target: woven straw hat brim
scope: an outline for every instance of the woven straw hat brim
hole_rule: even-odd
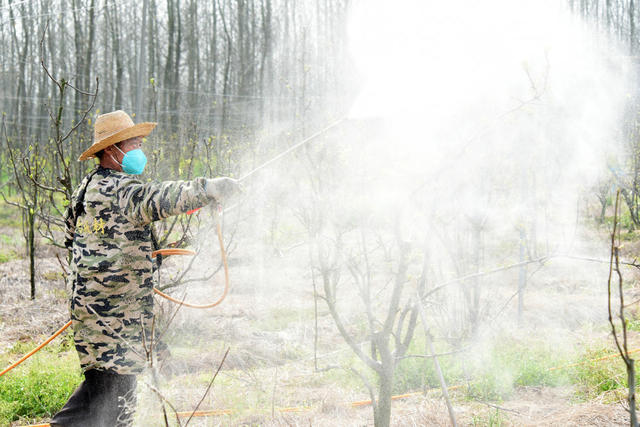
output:
[[[158,124],[154,122],[143,122],[122,130],[103,139],[94,142],[91,147],[81,154],[78,160],[81,161],[94,157],[96,153],[107,147],[130,138],[141,136],[142,137],[149,135],[156,126]]]

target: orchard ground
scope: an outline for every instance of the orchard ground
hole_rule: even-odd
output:
[[[238,249],[230,258],[232,292],[221,306],[207,311],[181,308],[164,336],[173,354],[161,371],[157,389],[179,411],[193,411],[229,346],[230,352],[211,390],[198,409],[232,410],[230,414],[192,420],[190,425],[373,425],[372,406],[353,407],[351,403],[370,399],[366,389],[349,367],[365,368],[341,338],[322,299],[318,301],[318,371],[314,365],[314,306],[309,267],[296,261],[306,255],[304,244],[286,251],[273,250],[259,260],[252,257],[252,251]],[[522,326],[504,327],[511,315],[487,319],[487,339],[461,347],[457,353],[440,357],[459,424],[477,426],[522,425],[595,426],[628,425],[628,414],[624,407],[626,380],[624,366],[619,357],[583,363],[616,352],[605,314],[608,263],[597,268],[606,274],[586,280],[579,261],[555,261],[546,264],[531,280],[526,292]],[[55,250],[41,242],[37,254],[37,300],[29,300],[28,261],[25,257],[18,221],[3,223],[0,234],[0,366],[6,366],[37,345],[68,321],[68,293]],[[48,421],[82,379],[71,336],[65,332],[44,350],[0,379],[0,426],[15,426]],[[448,415],[431,361],[422,357],[402,359],[396,371],[396,394],[423,392],[393,402],[392,425],[449,425]],[[139,379],[137,425],[163,425],[158,397],[150,388],[151,378],[145,374]],[[217,298],[224,282],[219,274],[210,282],[172,292],[199,303]],[[509,299],[517,285],[517,270],[485,290],[506,304],[504,313],[514,312],[518,298]],[[632,306],[629,310],[630,349],[640,348],[640,311]],[[639,274],[625,269],[625,295],[629,303],[640,297]],[[592,227],[582,241],[606,242],[606,227]],[[626,237],[625,258],[630,258],[640,243],[633,232]],[[424,354],[424,336],[417,332],[408,354]],[[170,278],[181,264],[175,257],[164,265],[162,278]],[[434,334],[438,353],[454,350],[446,338]],[[176,306],[157,299],[157,309],[168,319]],[[357,336],[361,317],[354,308],[349,318],[352,332]],[[345,297],[357,301],[354,289],[344,289]],[[261,263],[261,283],[256,282],[256,265]],[[572,368],[550,369],[580,363]],[[281,246],[291,248],[293,240]],[[239,241],[239,247],[252,243]],[[169,422],[178,425],[170,415]]]

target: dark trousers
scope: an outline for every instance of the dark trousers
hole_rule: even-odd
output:
[[[73,427],[87,426],[98,427],[131,426],[136,402],[135,390],[136,386],[136,375],[122,375],[106,371],[94,370],[86,370],[85,379],[73,393],[63,408],[56,414],[50,422],[52,426]]]

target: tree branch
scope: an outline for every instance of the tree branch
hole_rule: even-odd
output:
[[[192,418],[205,398],[209,392],[218,374],[221,369],[224,362],[230,350],[230,347],[228,347],[215,373],[208,385],[206,390],[202,397],[196,406],[184,426],[187,427]]]

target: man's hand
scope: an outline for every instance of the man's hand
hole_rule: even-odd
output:
[[[240,192],[241,190],[238,180],[228,177],[218,177],[220,178],[207,179],[206,184],[206,189],[207,195],[217,201],[221,201],[227,198],[236,193]]]

